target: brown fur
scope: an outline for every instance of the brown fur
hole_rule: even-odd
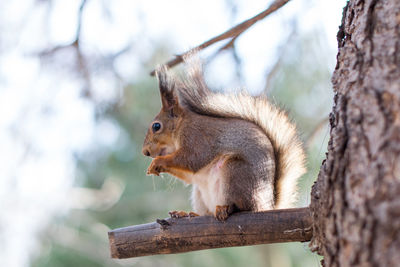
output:
[[[214,214],[218,219],[223,220],[236,210],[247,210],[258,211],[270,209],[291,207],[296,199],[296,186],[298,178],[304,173],[304,154],[293,124],[291,124],[286,114],[269,103],[265,97],[253,97],[243,92],[235,94],[223,94],[210,91],[204,81],[198,64],[192,64],[187,79],[183,81],[175,80],[165,67],[159,68],[157,72],[162,102],[162,109],[152,123],[157,122],[163,126],[155,133],[150,125],[143,147],[143,153],[154,158],[148,170],[148,174],[170,173],[188,183],[193,184],[192,205],[195,211],[201,215]]]

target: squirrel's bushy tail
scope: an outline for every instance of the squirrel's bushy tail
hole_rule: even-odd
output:
[[[275,208],[288,208],[292,207],[297,199],[297,184],[299,177],[305,173],[305,169],[304,165],[305,157],[303,149],[296,132],[296,128],[285,113],[269,102],[265,96],[260,96],[254,97],[245,92],[233,93],[218,93],[210,91],[204,81],[202,70],[199,63],[194,64],[188,64],[188,76],[184,82],[176,84],[176,90],[178,91],[180,104],[196,113],[210,116],[226,118],[240,118],[254,123],[262,128],[274,147],[274,152],[276,160],[275,199],[276,199]]]

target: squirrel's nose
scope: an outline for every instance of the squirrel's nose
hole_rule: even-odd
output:
[[[149,158],[150,154],[150,151],[148,149],[144,148],[142,151],[143,155],[148,156]]]

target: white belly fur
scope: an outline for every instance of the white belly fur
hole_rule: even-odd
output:
[[[200,198],[193,201],[202,201],[205,207],[209,211],[205,213],[214,213],[217,205],[226,205],[225,183],[224,172],[224,168],[223,168],[226,158],[224,156],[216,161],[214,161],[199,171],[192,175],[191,179],[191,183],[199,190],[200,194],[196,196]],[[196,212],[204,213],[204,211],[197,210]]]

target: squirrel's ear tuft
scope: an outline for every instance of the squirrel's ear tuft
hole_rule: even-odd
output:
[[[176,83],[165,65],[162,65],[157,67],[156,72],[156,76],[158,80],[160,93],[162,104],[162,108],[164,111],[168,111],[172,114],[173,110],[177,111],[179,104],[177,93],[175,89]]]

